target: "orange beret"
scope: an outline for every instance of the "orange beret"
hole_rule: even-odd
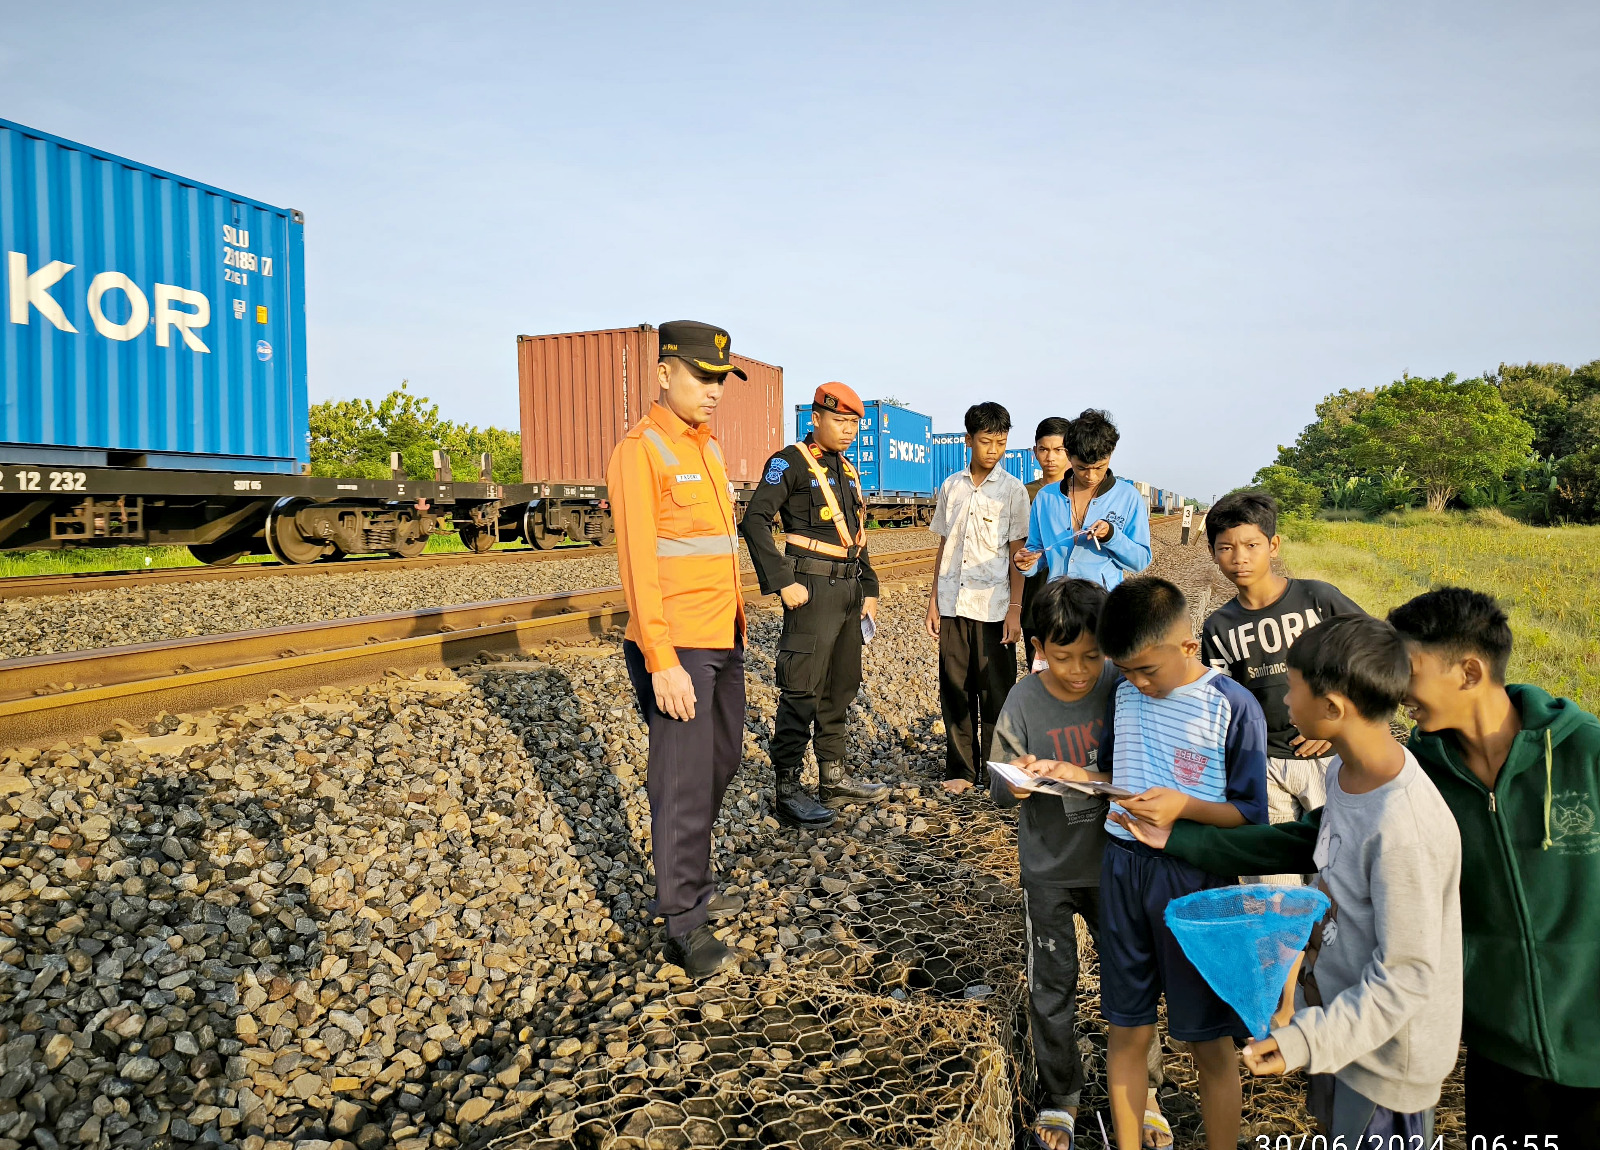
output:
[[[859,417],[865,417],[864,403],[853,389],[843,383],[835,381],[825,383],[816,389],[812,406],[830,411],[852,413]]]

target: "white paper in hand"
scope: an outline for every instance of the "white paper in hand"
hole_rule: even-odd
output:
[[[1031,774],[1016,766],[990,760],[988,764],[989,770],[1018,791],[1023,791],[1054,794],[1060,796],[1075,797],[1083,795],[1096,795],[1116,799],[1131,797],[1136,793],[1110,783],[1095,781],[1073,781],[1042,778]]]
[[[990,772],[1014,790],[1032,792],[1043,791],[1047,789],[1043,784],[1049,781],[1041,779],[1011,764],[990,760],[987,765]]]
[[[868,614],[861,617],[861,630],[864,643],[870,643],[874,637],[876,630],[875,621],[872,615]]]

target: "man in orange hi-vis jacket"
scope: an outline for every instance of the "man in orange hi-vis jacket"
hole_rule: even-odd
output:
[[[730,373],[747,378],[731,361],[728,332],[707,324],[679,320],[659,326],[658,400],[614,449],[606,476],[616,529],[620,575],[629,610],[624,646],[626,662],[650,736],[647,780],[657,889],[655,908],[667,923],[666,958],[699,979],[739,960],[713,933],[707,920],[742,909],[741,901],[716,894],[710,867],[711,831],[726,788],[741,763],[745,712],[744,651],[745,618],[739,578],[736,518],[722,453],[708,425]]]

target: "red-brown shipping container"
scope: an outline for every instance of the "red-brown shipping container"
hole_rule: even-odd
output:
[[[630,328],[518,337],[518,356],[523,472],[524,482],[603,483],[611,451],[626,431],[640,419],[657,397],[658,332],[649,324]],[[730,479],[736,484],[755,485],[768,456],[783,446],[783,369],[734,353],[731,360],[749,375],[747,382],[731,376],[711,424],[723,450]]]

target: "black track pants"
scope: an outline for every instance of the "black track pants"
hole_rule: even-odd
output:
[[[1023,881],[1026,934],[1030,1027],[1043,1108],[1065,1108],[1077,1105],[1085,1079],[1076,1033],[1079,964],[1075,916],[1082,916],[1093,932],[1098,926],[1098,887],[1066,888],[1037,885]]]

